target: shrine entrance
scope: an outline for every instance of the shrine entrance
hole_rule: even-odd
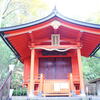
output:
[[[58,92],[60,96],[61,95],[71,95],[69,94],[70,92],[70,87],[69,74],[72,73],[71,57],[41,57],[43,58],[39,58],[39,74],[43,74],[44,76],[43,90],[43,94],[44,96],[47,95],[57,95]]]
[[[40,58],[39,61],[39,74],[43,73],[45,77],[45,79],[67,79],[68,77],[68,73],[71,73],[72,72],[71,59],[70,57],[65,58],[67,57],[50,57],[48,58]]]

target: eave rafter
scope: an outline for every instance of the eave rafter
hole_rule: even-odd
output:
[[[29,36],[32,44],[33,41],[34,43],[34,36],[33,36],[31,31],[28,33],[30,33]]]
[[[16,36],[24,34],[30,34],[35,31],[38,31],[39,30],[47,27],[51,25],[50,24],[46,24],[46,25],[35,28],[27,30],[19,31],[21,32],[15,32],[15,31],[12,33],[10,33],[3,36],[6,38]]]
[[[80,26],[80,27],[76,25],[76,26],[72,24],[66,24],[61,22],[57,20],[53,20],[53,21],[42,26],[37,27],[32,29],[26,30],[22,30],[18,32],[14,31],[13,33],[9,33],[4,35],[5,38],[16,36],[24,34],[32,33],[32,32],[40,30],[45,28],[51,26],[54,28],[52,29],[57,29],[61,26],[75,30],[77,30],[81,32],[87,32],[88,33],[100,35],[100,29],[99,31],[91,30],[83,28],[79,28],[83,26]]]

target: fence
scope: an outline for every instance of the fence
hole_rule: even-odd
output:
[[[91,84],[87,83],[89,84],[85,84],[85,92],[88,97],[88,95],[92,95],[96,96],[97,95],[96,88],[96,84]]]
[[[10,72],[9,73],[6,79],[3,83],[0,88],[0,100],[8,100],[9,96],[10,89],[10,85],[12,73],[12,71]]]

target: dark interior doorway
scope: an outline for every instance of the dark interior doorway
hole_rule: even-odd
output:
[[[64,58],[66,57],[56,57],[52,58],[54,57],[50,57],[48,58],[40,58],[39,61],[39,73],[43,73],[44,74],[46,79],[67,79],[68,77],[68,73],[71,73],[72,71],[71,58],[70,57]]]

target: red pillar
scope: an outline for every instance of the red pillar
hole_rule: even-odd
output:
[[[35,78],[39,79],[38,78],[38,68],[39,64],[38,66],[39,61],[38,63],[39,59],[38,56],[35,50],[35,72],[34,70]]]
[[[31,49],[31,58],[30,62],[31,60],[30,64],[31,62],[30,67],[31,65],[30,70],[30,82],[29,95],[30,97],[35,95],[33,94],[34,90],[34,73],[35,69],[34,71],[35,67],[35,50],[33,49]]]
[[[24,84],[28,84],[28,81],[30,77],[30,59],[28,58],[24,60],[24,74],[23,81],[24,79]]]
[[[79,49],[77,49],[77,56],[79,69],[80,82],[80,88],[81,94],[85,94],[84,87],[84,83],[83,76],[82,67],[81,54],[81,50]]]

